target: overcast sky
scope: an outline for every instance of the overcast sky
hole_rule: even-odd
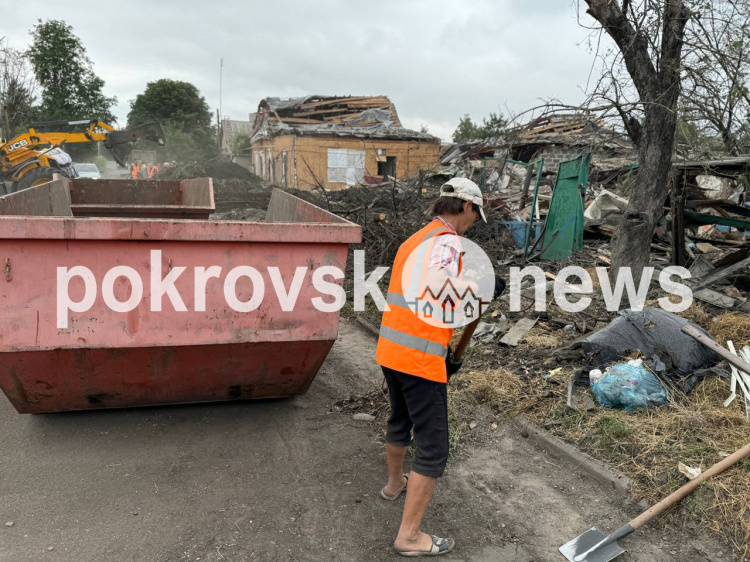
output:
[[[594,55],[587,46],[588,31],[578,25],[574,0],[334,0],[257,2],[188,0],[131,0],[124,2],[38,0],[34,2],[4,2],[0,36],[7,36],[12,46],[25,49],[31,39],[28,32],[39,18],[61,19],[72,25],[88,51],[96,73],[106,81],[105,93],[119,98],[114,113],[124,126],[130,102],[150,82],[164,77],[194,83],[215,113],[219,105],[219,61],[224,57],[222,114],[233,119],[247,119],[264,96],[291,97],[308,94],[355,95],[387,94],[392,99],[405,126],[417,129],[424,124],[435,135],[447,140],[465,112],[477,121],[491,112],[518,112],[538,104],[540,99],[556,98],[573,105],[582,102]],[[591,19],[583,13],[580,18],[588,24]]]

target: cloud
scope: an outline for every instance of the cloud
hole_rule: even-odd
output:
[[[478,121],[492,112],[521,111],[553,96],[569,103],[581,103],[593,56],[580,44],[589,33],[577,24],[574,4],[555,0],[515,1],[511,0],[456,2],[441,0],[338,0],[254,2],[152,1],[132,0],[125,5],[87,1],[11,3],[6,15],[13,24],[8,37],[12,45],[23,49],[31,39],[27,33],[39,17],[62,19],[72,25],[86,47],[97,74],[106,81],[105,93],[119,98],[115,113],[124,125],[130,102],[149,82],[164,77],[190,81],[197,86],[215,112],[219,105],[219,60],[224,57],[222,104],[223,115],[245,120],[265,96],[296,96],[314,93],[343,95],[386,94],[394,101],[404,124],[415,129],[426,124],[432,133],[447,139],[465,112]]]

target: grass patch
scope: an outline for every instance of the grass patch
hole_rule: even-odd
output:
[[[607,415],[603,415],[597,420],[595,425],[596,433],[599,439],[600,445],[604,448],[614,447],[627,440],[633,435],[634,431],[627,422],[619,417]]]
[[[690,396],[684,397],[669,405],[654,409],[629,412],[598,407],[593,413],[575,412],[566,408],[548,408],[539,406],[526,412],[527,416],[542,426],[549,419],[562,419],[557,435],[599,458],[611,463],[633,480],[633,496],[655,503],[688,481],[677,469],[678,462],[705,470],[746,444],[750,436],[750,427],[739,399],[725,409],[722,404],[728,393],[728,381],[716,378],[708,378],[699,384]],[[723,538],[746,557],[750,555],[750,458],[737,465],[703,485],[668,516],[679,520],[696,519]]]

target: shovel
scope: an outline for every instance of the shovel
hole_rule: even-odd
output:
[[[624,553],[617,540],[625,537],[673,506],[679,501],[694,491],[702,482],[719,474],[750,455],[750,442],[742,448],[710,468],[613,533],[607,536],[598,529],[594,527],[559,548],[559,550],[569,562],[607,562]]]

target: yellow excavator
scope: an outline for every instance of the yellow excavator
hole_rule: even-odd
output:
[[[149,140],[164,145],[164,135],[161,125],[156,122],[148,123],[118,132],[113,126],[98,120],[81,120],[77,121],[59,121],[44,123],[30,129],[7,142],[0,142],[0,182],[11,182],[10,193],[15,192],[50,181],[55,173],[74,178],[71,157],[59,147],[64,144],[95,142],[104,142],[105,147],[110,150],[116,162],[121,166],[125,166],[127,158],[133,149],[133,143],[140,140]],[[55,128],[76,128],[84,125],[86,129],[80,132],[55,132]],[[0,183],[0,188],[4,187],[4,183]],[[0,189],[0,195],[5,191]]]

